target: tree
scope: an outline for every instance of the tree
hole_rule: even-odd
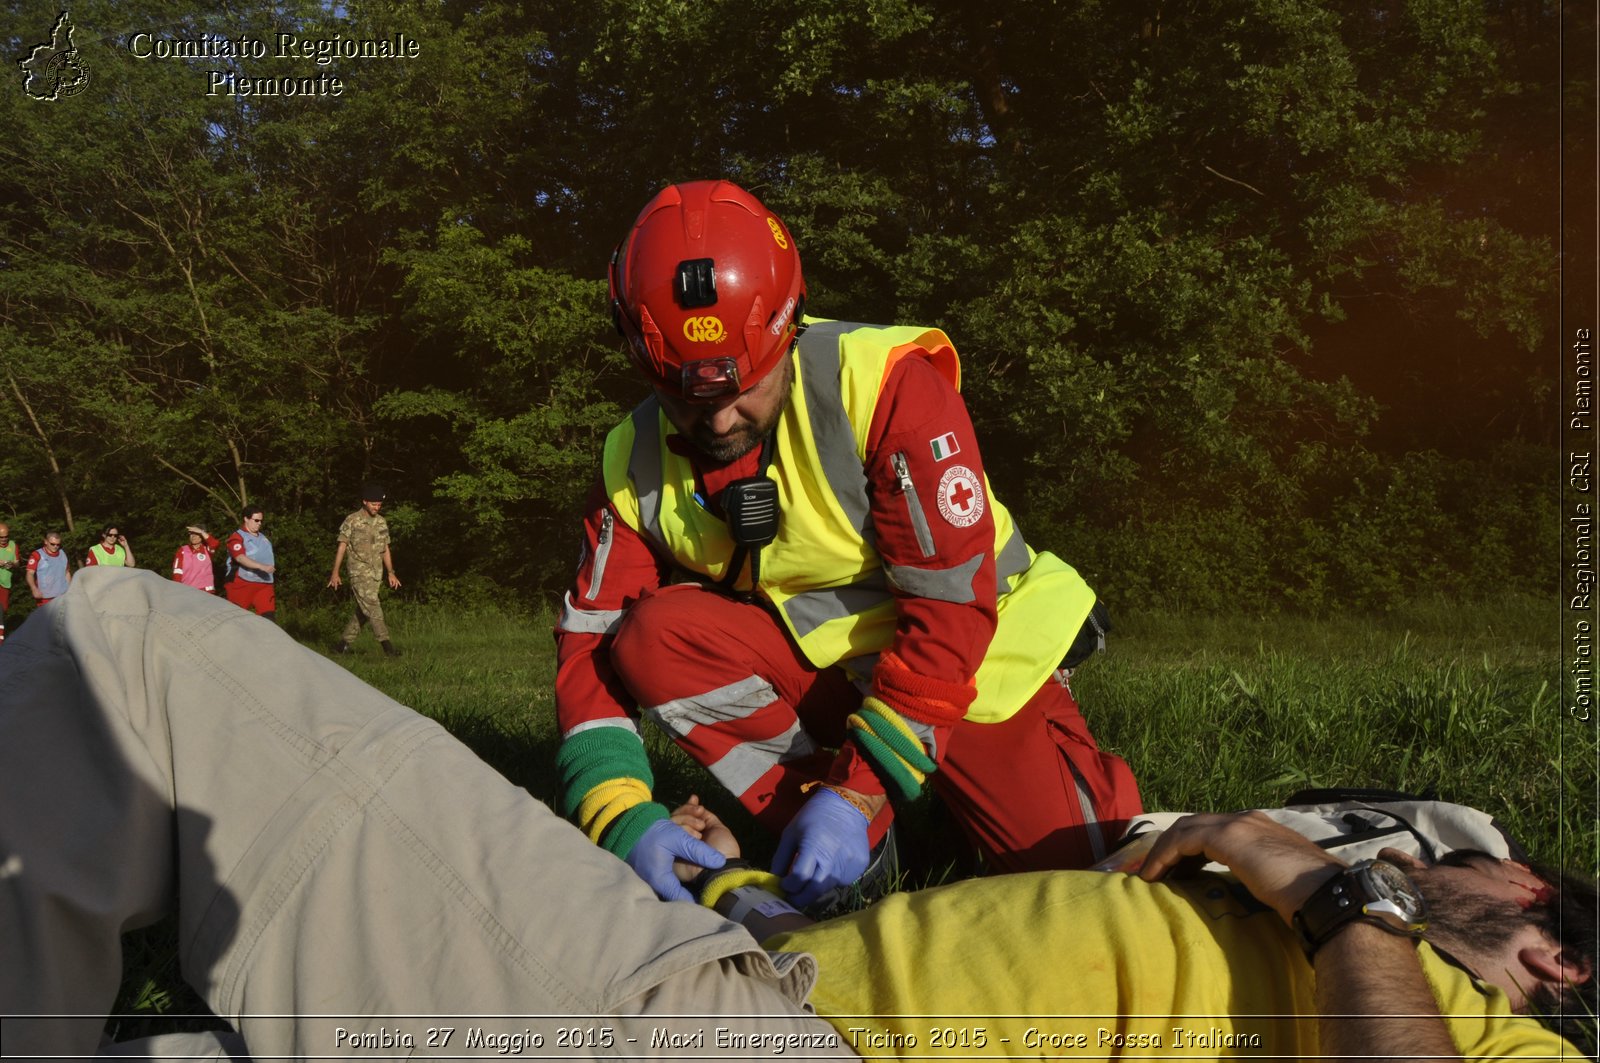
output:
[[[1256,601],[1336,602],[1359,577],[1328,556],[1351,501],[1410,483],[1381,449],[1449,442],[1465,460],[1520,467],[1475,437],[1423,436],[1381,407],[1411,394],[1477,403],[1515,436],[1534,410],[1528,356],[1546,337],[1552,249],[1528,197],[1545,162],[1523,131],[1554,9],[1539,0],[1139,0],[864,0],[509,2],[382,0],[335,6],[295,0],[199,14],[160,2],[75,9],[94,83],[54,105],[5,96],[0,114],[19,135],[0,149],[0,320],[10,438],[35,471],[18,491],[17,512],[112,513],[177,526],[189,513],[265,498],[308,545],[365,477],[389,480],[399,530],[422,522],[456,545],[441,573],[480,567],[528,589],[557,587],[566,560],[527,541],[568,537],[605,428],[642,395],[609,328],[603,262],[638,207],[664,182],[725,175],[751,188],[792,224],[805,260],[813,311],[832,317],[941,324],[955,337],[997,486],[1036,543],[1059,546],[1105,590],[1158,594],[1188,605],[1244,585]],[[416,40],[416,55],[136,60],[125,45],[136,27],[170,38]],[[208,69],[242,79],[337,75],[342,96],[206,95]],[[18,48],[54,16],[12,5],[5,31]],[[1484,182],[1502,156],[1516,160],[1511,182]],[[1449,365],[1425,347],[1431,335],[1447,339]]]

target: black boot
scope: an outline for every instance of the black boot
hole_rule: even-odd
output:
[[[400,657],[402,653],[387,640],[383,640],[380,644],[385,655],[389,657]]]
[[[348,643],[341,640],[332,647],[332,653],[339,655],[343,655],[348,653],[350,648]]]

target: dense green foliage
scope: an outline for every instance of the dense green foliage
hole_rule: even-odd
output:
[[[1067,554],[1110,599],[1182,607],[1385,606],[1417,591],[1539,590],[1555,552],[1548,368],[1535,353],[1551,333],[1551,155],[1528,134],[1550,118],[1557,7],[1543,0],[795,0],[250,3],[203,14],[172,2],[90,0],[71,9],[92,81],[81,94],[51,103],[0,93],[0,410],[0,512],[27,546],[48,526],[65,525],[76,554],[89,524],[115,518],[157,562],[191,519],[224,529],[242,501],[265,504],[291,598],[320,584],[330,532],[367,476],[388,482],[402,571],[447,576],[475,570],[526,593],[555,589],[570,566],[576,515],[605,431],[640,394],[610,330],[602,265],[633,213],[662,182],[725,174],[752,188],[789,221],[802,242],[814,309],[830,317],[939,323],[956,338],[996,486],[1036,542]],[[277,31],[308,37],[415,38],[416,58],[313,61],[271,55]],[[207,95],[207,72],[343,79],[339,98]],[[159,39],[258,38],[266,58],[136,59],[128,45],[140,31]],[[57,8],[13,1],[2,28],[11,55],[46,37]]]

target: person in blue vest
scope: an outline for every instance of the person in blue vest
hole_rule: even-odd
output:
[[[724,180],[670,185],[647,204],[611,259],[613,318],[652,393],[608,438],[584,524],[583,558],[558,623],[557,705],[563,811],[596,842],[626,860],[665,898],[683,898],[671,862],[706,855],[658,802],[638,720],[656,723],[779,838],[774,869],[803,907],[825,905],[882,863],[895,801],[913,800],[929,782],[990,867],[1009,871],[1089,865],[1141,805],[1128,765],[1098,747],[1067,685],[1071,652],[1097,615],[1095,594],[1067,563],[1030,545],[991,489],[960,387],[959,357],[939,328],[854,324],[806,315],[806,288],[793,233],[753,195]]]
[[[25,575],[29,590],[37,605],[43,605],[66,593],[72,578],[71,566],[62,547],[62,540],[60,531],[50,530],[43,538],[42,546],[31,554],[25,567]]]
[[[275,557],[271,541],[261,531],[265,512],[257,505],[243,510],[241,527],[230,536],[226,544],[227,556],[233,567],[233,575],[225,585],[225,595],[230,602],[275,622]]]

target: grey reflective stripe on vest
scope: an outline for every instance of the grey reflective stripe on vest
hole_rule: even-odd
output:
[[[1027,570],[1031,564],[1027,546],[1019,529],[1013,520],[1012,534],[998,555],[996,561],[996,581],[1006,580]]]
[[[839,380],[839,343],[845,333],[867,326],[852,322],[830,322],[806,326],[798,342],[802,383],[811,429],[822,472],[849,524],[868,546],[875,547],[866,474],[855,444],[855,430],[847,414]],[[803,592],[784,602],[782,609],[796,636],[802,639],[829,621],[859,614],[891,598],[885,573],[880,570],[866,574],[859,582],[845,587]]]
[[[803,385],[813,433],[824,475],[852,526],[875,549],[866,473],[855,448],[854,430],[845,410],[839,382],[839,344],[844,333],[872,326],[851,322],[831,322],[807,326],[799,343]],[[1013,533],[997,557],[997,580],[1008,580],[1030,568],[1029,552],[1019,529],[1013,523]]]
[[[585,610],[575,606],[570,590],[564,598],[564,605],[556,626],[559,631],[573,633],[583,633],[606,634],[610,633],[623,616],[623,610]]]
[[[839,382],[839,344],[843,334],[866,326],[848,321],[809,325],[800,336],[799,351],[804,391],[812,432],[824,475],[853,529],[871,546],[875,546],[875,537],[870,522],[870,507],[866,474],[855,445],[855,431],[846,412]]]
[[[659,428],[660,408],[658,399],[653,395],[635,408],[631,416],[634,424],[634,439],[629,459],[628,473],[633,483],[639,510],[640,530],[651,536],[658,542],[666,542],[660,527],[660,513],[662,493],[662,465]]]
[[[843,587],[805,592],[794,596],[783,604],[784,613],[792,625],[797,637],[802,638],[829,621],[859,614],[891,598],[885,573],[880,569],[869,573],[857,583]]]
[[[987,554],[981,553],[960,564],[946,569],[934,570],[905,566],[885,566],[889,585],[900,592],[913,597],[959,604],[965,604],[976,600],[973,584],[979,569]]]

